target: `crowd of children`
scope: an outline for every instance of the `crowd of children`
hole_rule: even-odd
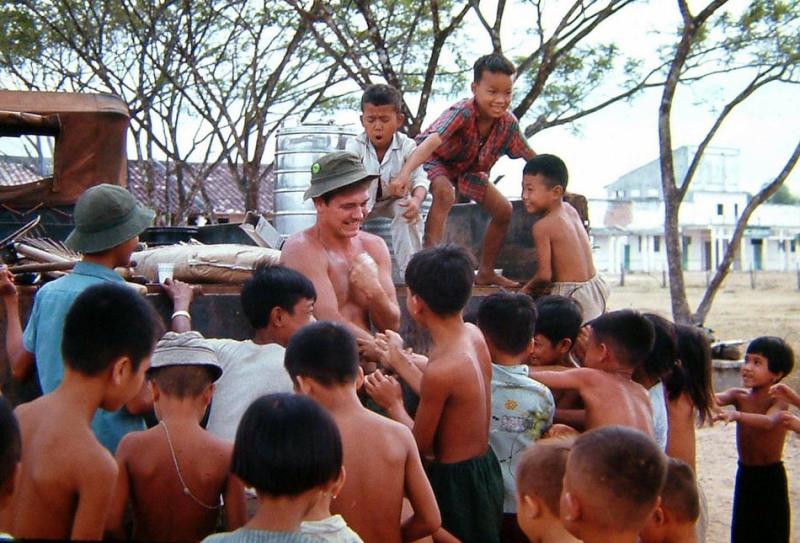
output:
[[[317,289],[301,272],[279,265],[256,270],[242,291],[243,307],[256,332],[252,341],[210,340],[191,330],[191,288],[176,280],[165,285],[175,309],[166,335],[157,314],[142,297],[113,277],[110,268],[128,262],[137,235],[152,217],[127,196],[106,185],[87,191],[76,209],[76,232],[69,242],[86,254],[72,279],[60,279],[39,292],[30,322],[23,335],[12,276],[0,269],[0,288],[7,312],[7,345],[15,376],[25,377],[36,362],[44,396],[15,409],[0,397],[0,537],[97,540],[104,537],[152,541],[385,543],[431,538],[437,542],[703,542],[706,503],[696,477],[695,426],[712,419],[736,422],[740,461],[734,493],[732,541],[789,542],[790,515],[782,450],[787,430],[800,431],[800,421],[787,407],[800,405],[800,395],[780,382],[793,368],[794,352],[780,337],[760,337],[749,343],[742,373],[744,387],[713,394],[709,342],[699,329],[633,310],[607,311],[608,288],[594,269],[587,234],[575,210],[563,201],[568,175],[564,162],[552,155],[533,155],[508,108],[515,69],[504,57],[489,54],[475,64],[473,98],[454,105],[414,142],[397,131],[403,122],[398,92],[385,84],[369,88],[361,101],[364,134],[351,146],[370,173],[367,208],[394,216],[395,251],[407,285],[406,312],[433,342],[426,357],[403,348],[403,338],[390,328],[377,334],[371,349],[380,369],[364,375],[364,332],[347,323],[314,319]],[[487,179],[488,170],[500,154],[526,158],[521,194],[527,211],[543,214],[533,227],[539,270],[518,292],[498,292],[483,299],[472,324],[463,316],[475,283],[514,284],[492,270],[510,215],[509,203]],[[478,267],[467,249],[438,242],[455,190],[480,202],[492,216]],[[429,186],[434,198],[423,241],[420,208]],[[152,406],[157,423],[145,430],[138,415]],[[134,427],[102,426],[102,419],[135,421]]]

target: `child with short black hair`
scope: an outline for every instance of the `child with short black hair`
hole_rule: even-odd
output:
[[[20,469],[21,447],[21,442],[19,426],[11,406],[5,398],[0,395],[0,539],[14,539],[8,532],[11,526],[10,509]]]
[[[552,425],[555,406],[552,394],[549,389],[529,376],[529,368],[526,363],[529,347],[534,334],[537,317],[536,309],[531,298],[524,293],[493,293],[484,299],[478,308],[477,323],[484,336],[492,358],[491,397],[492,410],[490,423],[489,442],[500,463],[504,485],[503,528],[502,540],[507,543],[527,541],[525,535],[520,531],[517,520],[515,475],[521,452],[534,442]]]
[[[379,217],[387,217],[391,219],[390,227],[393,251],[397,267],[398,277],[403,278],[410,257],[422,248],[423,236],[423,222],[419,212],[427,194],[429,183],[427,176],[420,166],[409,172],[410,178],[404,181],[396,178],[405,163],[417,147],[415,141],[399,131],[405,120],[402,109],[400,92],[393,87],[385,84],[375,84],[366,88],[361,99],[361,123],[366,131],[348,141],[346,149],[356,154],[361,160],[367,172],[380,176],[370,183],[367,220]]]
[[[205,344],[203,336],[198,332],[173,333],[169,331],[158,343],[151,359],[151,366],[147,372],[159,424],[146,431],[129,433],[121,442],[117,452],[119,470],[114,501],[108,523],[108,531],[117,539],[126,539],[123,524],[126,506],[129,501],[133,512],[132,539],[151,541],[198,541],[215,531],[222,508],[219,496],[223,496],[228,529],[237,529],[247,520],[243,484],[229,473],[233,445],[211,434],[199,426],[214,393],[214,383],[223,373],[214,351]]]
[[[582,317],[580,305],[574,299],[558,295],[547,295],[535,299],[537,318],[533,349],[530,359],[533,366],[560,366],[568,368],[579,367],[570,355],[572,348],[575,344],[582,325]]]
[[[580,305],[584,324],[606,311],[606,304],[609,294],[609,288],[604,279],[597,273],[593,263],[591,244],[582,220],[577,211],[563,200],[568,180],[567,167],[558,156],[542,154],[529,160],[523,170],[522,193],[521,198],[527,212],[544,214],[531,228],[536,249],[537,269],[535,274],[521,289],[535,297],[545,293],[559,294],[576,299]]]
[[[332,415],[340,430],[344,452],[344,464],[347,475],[337,500],[330,503],[330,511],[337,514],[331,518],[330,513],[309,520],[337,525],[343,530],[349,525],[367,542],[386,543],[415,540],[433,533],[440,527],[441,521],[433,492],[425,474],[413,435],[405,426],[363,408],[356,391],[364,375],[358,363],[358,350],[354,335],[341,323],[322,321],[304,327],[293,336],[286,351],[285,364],[297,390],[319,402]],[[414,514],[401,522],[404,495],[408,497]],[[300,531],[306,531],[309,524],[305,522]]]
[[[234,531],[212,535],[204,539],[205,543],[267,542],[272,543],[310,543],[319,540],[297,532],[302,520],[337,484],[342,474],[343,449],[337,425],[330,415],[312,399],[302,395],[279,393],[259,397],[245,411],[236,434],[231,471],[246,484],[255,488],[259,499],[259,508],[245,526]]]
[[[700,513],[700,500],[698,488],[692,468],[682,461],[674,458],[668,458],[667,473],[665,483],[660,495],[661,499],[659,506],[655,510],[640,533],[641,543],[694,543],[696,539],[696,526]]]
[[[578,541],[566,529],[560,519],[560,500],[568,455],[574,438],[547,438],[536,442],[523,452],[516,471],[517,487],[517,516],[520,527],[530,541],[540,543],[574,543]]]
[[[659,497],[665,481],[667,460],[652,438],[635,429],[619,426],[607,426],[586,432],[576,439],[569,454],[563,482],[560,516],[570,533],[585,543],[635,543],[642,528],[659,503]]]
[[[632,427],[652,436],[652,410],[647,392],[642,386],[632,380],[633,373],[651,350],[654,338],[653,326],[644,316],[633,310],[626,309],[603,314],[591,322],[585,362],[585,367],[560,371],[534,371],[532,376],[549,387],[559,389],[576,389],[585,404],[585,426],[587,430],[608,425],[620,425]]]
[[[463,247],[449,244],[425,249],[413,256],[406,271],[408,311],[413,319],[431,333],[433,346],[421,381],[419,406],[413,421],[406,413],[397,381],[376,371],[367,378],[366,387],[371,396],[388,411],[390,416],[412,428],[421,454],[428,460],[427,471],[442,517],[442,528],[463,541],[487,543],[499,542],[503,501],[503,482],[498,460],[489,445],[489,427],[491,412],[491,359],[483,335],[474,325],[464,324],[462,312],[471,294],[474,274],[472,257]],[[390,390],[388,397],[380,394],[386,387]]]
[[[748,346],[741,372],[744,388],[732,388],[716,395],[718,406],[733,405],[736,410],[720,412],[714,419],[737,422],[737,444],[739,459],[734,495],[731,541],[737,543],[748,541],[790,541],[790,508],[786,475],[782,459],[783,447],[787,429],[782,422],[782,413],[788,409],[786,402],[770,395],[770,388],[790,373],[794,365],[794,354],[791,348],[783,339],[772,336],[763,336],[752,340]]]
[[[253,338],[241,341],[227,338],[206,338],[205,343],[215,351],[219,363],[223,370],[222,376],[215,384],[215,397],[210,409],[207,428],[210,433],[232,443],[241,417],[252,401],[265,394],[292,391],[292,382],[283,365],[284,350],[291,336],[301,327],[314,321],[313,313],[317,296],[313,283],[302,273],[281,265],[267,265],[257,267],[242,287],[240,299],[243,312],[253,329]],[[189,331],[191,322],[188,311],[193,298],[193,288],[185,283],[174,281],[165,285],[165,290],[173,300],[175,313],[171,322],[173,331],[181,332]]]
[[[431,183],[432,203],[426,223],[426,248],[443,242],[447,217],[458,196],[465,197],[478,203],[491,217],[484,236],[480,264],[474,282],[480,285],[494,284],[504,287],[513,287],[519,284],[495,272],[494,265],[511,222],[512,210],[511,202],[489,181],[489,172],[500,156],[529,159],[535,155],[524,135],[515,116],[509,110],[516,68],[512,62],[499,53],[492,53],[478,58],[473,67],[472,98],[461,100],[446,110],[424,131],[417,136],[418,148],[406,162],[398,177],[407,180],[414,169],[423,164]]]
[[[65,364],[63,381],[54,391],[16,409],[22,436],[22,470],[13,508],[13,534],[21,539],[102,539],[117,475],[117,465],[109,451],[100,444],[89,425],[97,409],[117,410],[140,391],[152,350],[162,330],[160,319],[152,307],[144,298],[127,286],[109,283],[89,287],[78,296],[65,318],[62,348]]]

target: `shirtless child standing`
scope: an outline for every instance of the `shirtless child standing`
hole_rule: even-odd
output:
[[[770,394],[770,389],[792,371],[794,364],[794,354],[791,348],[783,339],[771,335],[753,339],[748,346],[741,372],[744,388],[732,388],[716,395],[717,403],[722,406],[733,405],[737,411],[723,411],[714,419],[737,422],[737,445],[739,460],[734,492],[731,543],[741,543],[754,541],[789,542],[791,515],[786,474],[782,459],[783,450],[787,429],[782,422],[782,414],[788,407],[785,401]]]
[[[631,427],[653,437],[652,410],[648,394],[645,388],[632,380],[633,372],[651,350],[654,339],[653,326],[645,317],[633,310],[621,310],[607,313],[591,321],[585,361],[585,367],[560,371],[531,371],[531,377],[551,388],[558,389],[576,389],[585,404],[585,427],[587,431],[601,426],[618,425]]]
[[[414,420],[410,418],[403,407],[399,383],[377,371],[367,378],[367,392],[388,411],[390,416],[412,428],[420,452],[428,462],[427,471],[441,512],[443,528],[465,542],[488,543],[499,542],[503,497],[503,483],[499,462],[489,446],[489,424],[491,413],[491,362],[488,349],[479,328],[463,321],[462,311],[470,297],[474,276],[472,259],[465,249],[454,245],[442,245],[422,250],[413,256],[406,270],[407,298],[408,311],[415,321],[430,332],[433,344],[420,386],[420,401]]]
[[[340,430],[344,454],[345,482],[336,500],[331,502],[331,512],[340,514],[351,528],[367,543],[389,543],[414,540],[427,536],[439,528],[441,521],[433,492],[425,474],[413,436],[405,426],[374,413],[363,407],[356,393],[357,383],[364,377],[358,365],[358,353],[355,339],[343,325],[324,321],[306,326],[293,336],[286,351],[285,365],[298,390],[316,400],[332,415]],[[408,497],[415,514],[400,525],[404,495]]]
[[[123,527],[124,513],[129,500],[133,510],[133,541],[198,541],[215,531],[222,505],[219,497],[223,495],[228,530],[239,528],[247,521],[243,483],[229,473],[233,445],[207,432],[200,425],[214,391],[214,383],[223,373],[214,351],[206,344],[201,333],[191,331],[179,334],[169,331],[156,346],[147,375],[159,424],[148,430],[128,434],[121,442],[117,451],[119,470],[115,498],[109,518],[108,531],[117,540],[127,540]]]
[[[588,235],[576,210],[563,200],[568,180],[568,171],[563,161],[555,155],[543,154],[534,157],[526,163],[523,173],[522,193],[521,198],[528,213],[542,213],[543,217],[534,223],[532,231],[536,249],[537,273],[521,289],[535,297],[548,292],[575,299],[581,307],[585,323],[604,313],[609,292],[607,283],[595,272]]]
[[[54,391],[17,408],[22,440],[22,470],[13,506],[13,535],[21,539],[59,539],[102,540],[117,474],[117,466],[110,452],[99,443],[89,424],[99,407],[113,412],[135,396],[142,386],[152,350],[161,330],[159,318],[146,300],[127,286],[102,284],[90,287],[77,297],[65,319],[62,347],[65,364],[63,381]]]
[[[330,320],[345,323],[357,338],[371,341],[371,324],[378,331],[399,330],[400,312],[391,275],[391,262],[387,246],[380,237],[360,230],[367,213],[369,183],[378,176],[367,173],[357,155],[344,151],[338,151],[322,156],[312,167],[311,185],[304,195],[305,199],[312,198],[317,212],[316,223],[311,227],[288,238],[281,251],[281,263],[302,273],[313,282],[317,295],[313,314],[319,320]]]

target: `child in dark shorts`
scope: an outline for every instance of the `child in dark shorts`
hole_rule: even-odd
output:
[[[765,336],[754,339],[748,346],[744,364],[741,371],[744,388],[733,388],[716,395],[718,405],[733,405],[737,410],[720,412],[714,419],[737,422],[737,446],[739,453],[739,464],[735,483],[731,543],[758,542],[788,542],[790,531],[790,510],[787,481],[782,455],[787,428],[782,422],[782,416],[788,407],[785,401],[770,394],[770,389],[792,371],[794,363],[794,353],[787,343],[779,337]]]
[[[391,417],[408,425],[412,430],[421,454],[428,462],[426,469],[440,509],[443,529],[465,542],[486,543],[499,542],[504,490],[499,461],[489,446],[489,424],[491,413],[491,363],[489,351],[480,330],[473,325],[464,323],[462,312],[471,294],[473,279],[473,261],[466,249],[453,245],[440,245],[414,254],[406,271],[408,311],[414,320],[431,333],[433,344],[420,387],[420,402],[414,420],[405,412],[396,380],[376,371],[367,378],[367,390],[374,398],[383,388],[392,388],[393,398],[389,401],[379,401]]]

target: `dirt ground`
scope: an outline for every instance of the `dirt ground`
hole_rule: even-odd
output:
[[[705,324],[714,330],[716,338],[721,340],[748,339],[761,335],[776,335],[782,337],[791,344],[796,353],[800,353],[800,293],[797,274],[760,272],[755,278],[755,290],[751,286],[751,276],[745,273],[730,275],[719,292]],[[735,439],[735,425],[718,424],[713,427],[700,429],[697,435],[698,445],[698,478],[708,500],[710,522],[707,537],[708,543],[721,543],[729,541],[730,518],[737,458]],[[609,302],[609,309],[633,308],[652,311],[671,317],[668,289],[662,287],[662,275],[630,274],[625,276],[625,286],[619,286],[619,276],[608,278],[613,290]],[[795,511],[800,511],[800,437],[792,433],[787,439],[784,455],[784,462],[788,473],[792,515],[792,541],[800,541],[800,529],[797,525]],[[705,273],[687,274],[688,295],[691,308],[695,308],[704,290],[706,278]],[[800,389],[800,367],[785,381],[796,389]]]

